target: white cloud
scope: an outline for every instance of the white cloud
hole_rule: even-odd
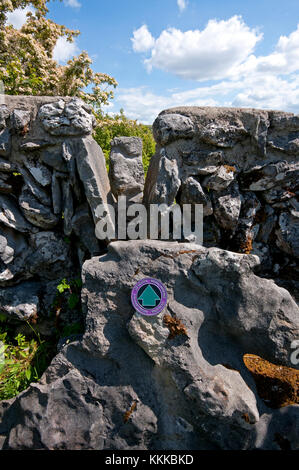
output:
[[[244,75],[249,73],[252,74],[258,74],[271,73],[277,75],[284,75],[292,73],[299,70],[299,23],[297,29],[288,36],[281,36],[278,41],[274,51],[270,55],[257,57],[254,55],[250,56],[246,62],[241,66],[237,72]]]
[[[147,25],[143,25],[138,29],[133,32],[133,38],[131,38],[131,39],[133,46],[133,50],[136,52],[145,52],[153,48],[155,41],[153,37],[149,31]]]
[[[191,79],[201,81],[205,80],[226,78],[234,73],[235,68],[245,62],[253,51],[258,41],[262,39],[262,34],[260,34],[254,29],[250,29],[239,16],[234,16],[227,20],[210,20],[207,25],[202,31],[198,30],[191,30],[184,32],[176,28],[172,28],[162,31],[161,35],[154,41],[151,50],[151,58],[144,60],[148,69],[157,68],[174,74],[185,79]],[[147,33],[151,36],[150,32]]]
[[[65,62],[71,58],[78,53],[79,49],[75,41],[71,43],[71,42],[66,41],[68,40],[64,37],[60,37],[57,41],[53,53],[53,59],[61,63]]]
[[[185,0],[177,0],[177,4],[179,8],[179,9],[181,12],[184,11],[187,5],[187,1]]]
[[[151,50],[151,58],[146,61],[149,67],[156,67],[184,78],[192,78],[198,81],[209,80],[207,84],[183,91],[176,89],[168,90],[163,94],[155,94],[150,89],[142,87],[136,89],[122,90],[117,94],[116,101],[131,118],[136,118],[142,122],[151,123],[162,109],[177,106],[218,106],[249,107],[282,110],[299,114],[299,26],[287,36],[281,36],[270,55],[255,56],[253,49],[262,36],[255,30],[247,27],[239,16],[226,21],[211,20],[203,31],[189,31],[184,33],[173,28],[162,32],[159,38],[155,40]]]
[[[82,6],[80,2],[77,0],[64,0],[64,4],[67,6],[69,6],[75,8],[80,8]]]
[[[26,8],[19,8],[7,14],[7,24],[12,25],[15,29],[19,29],[23,26],[27,19],[27,13],[30,12],[34,13],[34,12],[33,8],[29,7],[24,7]]]
[[[143,87],[127,89],[120,89],[116,95],[115,104],[124,108],[126,115],[131,118],[136,119],[146,124],[151,124],[160,112],[164,109],[179,106],[215,106],[238,107],[250,107],[264,109],[273,109],[299,113],[299,77],[295,76],[288,80],[273,76],[268,74],[261,80],[259,76],[255,77],[254,76],[235,81],[225,80],[213,85],[200,87],[180,92],[169,93],[165,95],[153,93],[150,89]]]
[[[138,87],[140,88],[119,89],[116,95],[115,104],[119,105],[119,107],[123,107],[127,116],[132,119],[136,119],[141,122],[147,124],[151,124],[157,116],[162,110],[170,107],[188,105],[190,102],[192,105],[205,106],[216,106],[217,102],[210,96],[200,96],[200,92],[196,94],[198,95],[192,99],[188,99],[188,95],[185,96],[184,93],[173,93],[168,96],[158,95],[154,93],[146,87]]]

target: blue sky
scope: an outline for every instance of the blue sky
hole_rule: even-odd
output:
[[[85,49],[93,59],[93,70],[111,74],[119,83],[110,112],[117,112],[121,107],[129,117],[150,124],[162,109],[179,105],[235,106],[279,109],[299,113],[299,0],[253,0],[249,1],[223,0],[64,0],[63,4],[57,1],[51,1],[49,17],[71,28],[80,30],[81,34],[72,45],[61,42],[56,49],[56,56],[62,63],[74,53]]]

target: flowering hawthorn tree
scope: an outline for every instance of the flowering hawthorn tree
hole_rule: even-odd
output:
[[[66,37],[67,41],[72,42],[81,32],[68,29],[63,25],[59,25],[46,17],[48,11],[47,6],[48,0],[1,0],[0,7],[0,78],[3,82],[6,94],[62,96],[79,96],[94,107],[95,111],[100,110],[102,105],[107,104],[109,100],[113,98],[113,89],[118,85],[114,78],[106,74],[94,72],[91,68],[92,60],[85,51],[68,61],[66,65],[60,65],[53,58],[53,53],[57,40],[61,37]],[[27,20],[19,31],[12,26],[7,24],[7,14],[18,8],[24,8],[29,6],[34,7],[34,12],[27,12]],[[83,91],[91,84],[91,92]]]

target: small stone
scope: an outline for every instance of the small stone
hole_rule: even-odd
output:
[[[29,126],[31,117],[30,115],[30,111],[25,110],[21,109],[15,109],[12,114],[11,118],[13,127],[16,131],[21,132],[27,133],[29,129]]]
[[[233,183],[224,190],[219,192],[217,191],[213,192],[213,197],[214,215],[217,222],[224,230],[234,231],[237,226],[240,214],[242,201],[241,195],[239,191],[239,187],[237,182]]]
[[[0,131],[6,127],[6,122],[10,115],[10,113],[7,106],[2,104],[1,106],[0,104]]]
[[[30,190],[34,197],[43,205],[50,207],[51,205],[51,199],[49,195],[36,181],[31,175],[27,169],[23,167],[19,167],[19,171],[22,175],[25,183]]]
[[[64,240],[63,236],[57,233],[45,231],[31,236],[31,241],[33,252],[27,260],[29,270],[31,274],[36,275],[43,279],[56,279],[60,277],[63,278],[67,277],[71,274],[72,268],[72,262],[70,254],[70,246]]]
[[[225,189],[231,184],[235,177],[234,172],[230,167],[228,168],[225,166],[220,166],[215,173],[210,176],[206,177],[203,182],[202,185],[210,190],[220,191]]]
[[[0,156],[7,157],[10,155],[11,149],[11,136],[10,132],[8,128],[7,128],[0,132]]]
[[[7,160],[0,158],[0,171],[3,172],[11,173],[12,172],[15,170],[15,165]]]
[[[43,205],[38,202],[32,194],[28,188],[24,187],[21,194],[19,198],[19,205],[22,210],[24,215],[29,222],[35,226],[39,227],[45,230],[53,229],[57,224],[59,220],[50,210],[49,207]]]
[[[8,195],[0,194],[0,222],[7,226],[16,230],[23,233],[32,233],[38,230],[26,220],[19,209],[16,201],[14,197]]]
[[[21,321],[24,322],[28,321],[32,317],[37,316],[40,304],[39,299],[39,284],[35,282],[25,282],[17,286],[0,289],[0,313],[4,315],[9,323],[13,323]]]
[[[180,199],[179,200],[181,205],[186,204],[203,204],[203,213],[204,217],[211,215],[213,213],[213,209],[211,201],[208,195],[205,194],[199,182],[193,177],[190,177],[182,184],[181,189]]]
[[[282,212],[279,218],[279,228],[276,232],[277,238],[276,244],[281,250],[288,254],[299,258],[299,213],[293,212],[295,213]]]
[[[45,187],[51,184],[52,178],[52,173],[47,167],[43,165],[37,160],[27,158],[25,159],[24,160],[24,164],[28,170],[34,178],[41,186]]]

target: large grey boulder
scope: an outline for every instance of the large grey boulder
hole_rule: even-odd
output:
[[[243,363],[243,353],[258,354],[279,364],[290,365],[290,343],[299,333],[298,308],[286,290],[278,287],[271,281],[257,277],[252,271],[259,262],[256,256],[238,254],[215,248],[208,249],[197,245],[152,241],[111,242],[107,254],[87,261],[83,267],[83,305],[86,318],[86,328],[83,339],[64,345],[38,384],[33,384],[16,398],[0,404],[0,431],[4,449],[152,449],[190,450],[195,449],[251,449],[269,447],[274,440],[272,429],[267,423],[273,421],[276,433],[286,434],[286,417],[276,418],[277,413],[270,410],[257,394],[253,379]],[[153,277],[163,281],[168,291],[168,304],[164,311],[156,317],[142,317],[135,313],[130,301],[131,288],[143,277]],[[165,314],[184,325],[186,334],[171,338],[165,318]],[[298,448],[298,428],[292,426],[291,448]],[[289,420],[296,421],[296,406],[284,408]],[[131,410],[129,417],[125,419],[125,413]]]

